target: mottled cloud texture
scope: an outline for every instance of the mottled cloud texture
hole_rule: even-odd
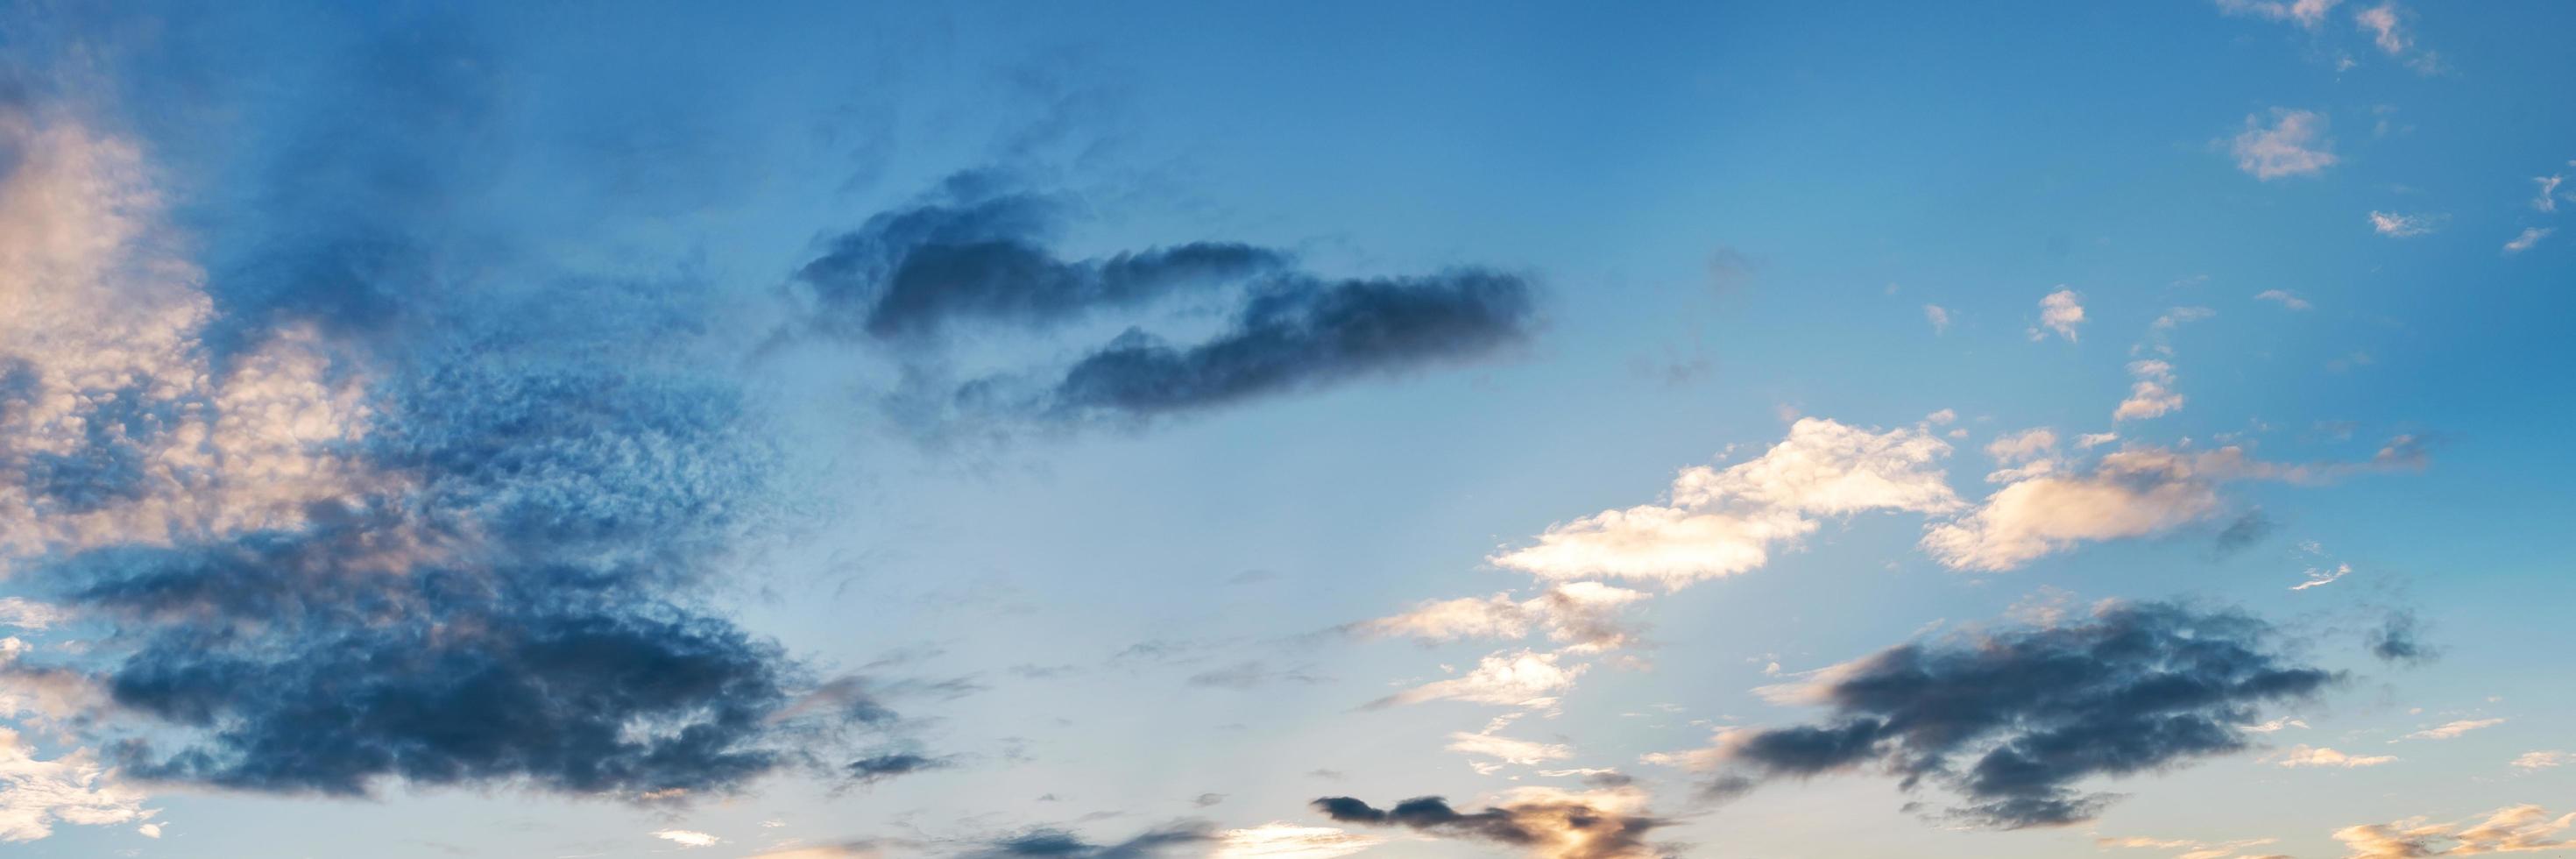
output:
[[[1684,759],[1720,773],[1713,789],[1728,794],[1779,778],[1802,778],[1839,771],[1876,770],[1897,777],[1906,788],[1941,784],[1961,797],[1949,815],[1970,824],[1998,828],[2064,825],[2091,819],[2114,797],[2082,787],[2091,778],[2154,772],[2251,747],[2247,729],[2269,709],[2313,695],[2335,681],[2337,674],[2301,664],[2280,650],[2268,625],[2242,613],[2202,611],[2168,603],[2110,603],[2085,616],[2046,626],[1963,633],[1942,639],[1901,645],[1820,672],[1802,684],[1765,690],[1777,702],[1822,705],[1830,714],[1819,722],[1783,728],[1747,728],[1722,732],[1715,748]]]

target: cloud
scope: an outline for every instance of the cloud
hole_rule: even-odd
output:
[[[2402,740],[2429,740],[2452,739],[2472,731],[2503,724],[2507,720],[2500,718],[2473,720],[2457,720],[2435,727],[2414,732],[2403,736]]]
[[[2415,51],[2413,36],[2407,31],[2406,20],[2410,16],[2392,0],[2373,7],[2356,11],[2354,18],[2357,28],[2371,34],[2375,45],[2384,53],[2393,58],[2399,58],[2416,71],[2431,75],[2439,70],[2438,57],[2431,51]]]
[[[2267,758],[2283,767],[2324,767],[2355,768],[2375,766],[2395,762],[2398,758],[2386,756],[2354,756],[2331,748],[2315,747],[2302,744]]]
[[[1652,831],[1671,822],[1647,814],[1645,794],[1633,788],[1621,787],[1571,792],[1551,788],[1529,787],[1514,790],[1479,812],[1462,812],[1436,796],[1416,797],[1381,810],[1353,797],[1327,797],[1313,801],[1314,808],[1337,822],[1406,828],[1437,837],[1489,842],[1510,847],[1533,859],[1650,859],[1661,854],[1645,842]]]
[[[1071,366],[1047,396],[1043,412],[1056,415],[1161,414],[1220,404],[1373,374],[1483,356],[1526,337],[1532,310],[1531,288],[1519,277],[1481,270],[1460,270],[1427,277],[1354,280],[1284,279],[1257,289],[1227,330],[1199,344],[1177,347],[1135,328]]]
[[[724,840],[708,833],[677,829],[664,829],[647,833],[653,837],[677,843],[683,848],[692,848],[712,846]]]
[[[2498,809],[2479,822],[2428,823],[2420,817],[2383,824],[2358,825],[2337,830],[2332,836],[2349,850],[2348,859],[2416,859],[2420,857],[2477,855],[2564,849],[2576,844],[2560,836],[2576,823],[2576,813],[2553,817],[2540,805],[2518,805]]]
[[[2555,212],[2557,201],[2557,190],[2565,179],[2564,175],[2554,174],[2553,175],[2533,178],[2534,183],[2538,186],[2538,192],[2531,205],[2534,209],[2544,212]]]
[[[1066,259],[1052,249],[1066,206],[992,172],[953,175],[939,189],[909,208],[878,214],[858,229],[833,238],[797,275],[805,333],[882,343],[908,365],[916,388],[888,401],[922,424],[1003,418],[1075,421],[1173,414],[1405,370],[1478,359],[1530,336],[1536,307],[1532,286],[1521,276],[1468,267],[1408,278],[1329,278],[1302,271],[1286,251],[1234,243],[1198,242],[1089,259]],[[1007,326],[1024,335],[1099,320],[1129,322],[1123,334],[1085,350],[1068,365],[988,373],[949,385],[942,333],[972,326]],[[1185,293],[1198,305],[1231,306],[1223,328],[1193,343],[1175,344],[1148,330],[1149,312]]]
[[[2232,855],[2242,859],[2277,859],[2277,857],[2257,857],[2241,854],[2240,851],[2277,842],[2276,838],[2262,838],[2220,842],[2212,842],[2184,839],[2161,839],[2142,837],[2127,837],[2123,838],[2097,837],[2094,844],[2103,849],[2118,848],[2168,850],[2179,850],[2172,859],[2226,859]]]
[[[2528,772],[2557,767],[2571,763],[2576,763],[2576,755],[2563,751],[2535,751],[2522,754],[2509,764],[2516,769]]]
[[[912,752],[887,752],[857,759],[848,764],[846,768],[854,780],[863,784],[873,783],[901,776],[930,770],[950,768],[956,765],[953,756],[932,757]]]
[[[1089,313],[1136,306],[1179,289],[1228,283],[1285,269],[1289,261],[1281,252],[1234,243],[1194,243],[1088,260],[1061,260],[1048,248],[1050,232],[1061,218],[1060,204],[1029,193],[1003,190],[1006,180],[988,173],[966,173],[950,177],[933,199],[915,207],[876,215],[863,228],[832,239],[824,253],[800,268],[797,279],[811,287],[817,304],[811,324],[837,334],[889,338],[927,335],[961,322],[1008,322],[1031,328],[1058,324]]]
[[[114,772],[100,763],[86,748],[49,760],[37,760],[34,749],[16,731],[0,727],[0,842],[22,842],[49,838],[55,825],[114,825],[143,820],[156,812],[143,807],[146,795],[123,784]]]
[[[2290,21],[2307,28],[2314,29],[2341,0],[2215,0],[2223,14],[2258,17],[2278,21]]]
[[[2367,217],[2375,232],[2395,238],[2408,238],[2432,233],[2438,229],[2444,218],[2437,215],[2411,215],[2373,210]]]
[[[1619,612],[1627,606],[1647,597],[1647,593],[1588,581],[1552,585],[1530,600],[1514,601],[1508,594],[1427,602],[1404,614],[1350,625],[1345,630],[1356,634],[1381,637],[1411,637],[1429,643],[1475,638],[1520,639],[1538,631],[1580,653],[1622,647],[1634,634],[1620,622]]]
[[[1092,843],[1067,830],[1042,827],[992,841],[980,851],[965,855],[978,859],[1010,859],[1014,857],[1056,857],[1060,859],[1145,859],[1189,851],[1196,852],[1218,838],[1205,824],[1193,821],[1181,821],[1155,828],[1115,843]]]
[[[2276,525],[2258,507],[2242,514],[2219,532],[2214,541],[2214,550],[2221,555],[2231,555],[2253,547],[2263,541],[2276,529]]]
[[[2239,612],[2202,612],[2173,603],[2109,603],[2098,606],[2089,617],[2058,625],[1957,633],[1945,639],[1904,644],[1819,672],[1803,684],[1768,691],[1774,701],[1816,703],[1831,710],[1824,721],[1795,727],[1729,729],[1698,763],[1720,771],[1714,790],[1743,790],[1764,781],[1876,767],[1912,786],[1928,781],[1952,787],[1964,800],[1949,815],[1976,825],[2005,828],[2069,824],[2091,818],[2114,797],[2078,790],[2083,779],[2161,771],[2248,748],[2247,727],[2268,707],[2310,696],[2336,680],[2333,673],[2292,662],[2275,647],[2269,625]]]
[[[2271,479],[2296,483],[2324,482],[2346,474],[2416,467],[2421,459],[2411,440],[2396,441],[2367,463],[2283,464],[2252,459],[2242,448],[2231,446],[2201,453],[2139,446],[2104,455],[2089,472],[2076,472],[2047,459],[1998,474],[2010,481],[1964,517],[1929,525],[1919,545],[1937,560],[1954,569],[2003,571],[2080,543],[2152,535],[2204,519],[2222,509],[2217,487],[2226,482]]]
[[[276,205],[311,235],[226,223],[202,238],[170,229],[140,146],[16,104],[0,106],[0,135],[16,160],[0,186],[0,400],[0,559],[53,614],[101,631],[92,649],[54,665],[13,657],[11,672],[99,692],[82,724],[131,776],[257,791],[363,795],[387,779],[419,786],[508,784],[581,795],[668,797],[731,790],[825,746],[851,714],[779,719],[808,686],[797,662],[702,606],[704,589],[730,551],[772,518],[778,465],[737,382],[708,373],[729,363],[700,335],[703,285],[583,278],[541,267],[486,281],[460,274],[502,265],[483,249],[435,244],[446,208],[420,197],[457,155],[427,153],[448,141],[397,137],[347,158],[428,162],[340,164],[321,152]],[[397,76],[473,63],[391,51],[366,69]],[[302,206],[344,207],[351,199],[384,203],[391,214],[324,218]],[[460,273],[429,289],[407,279],[414,265]],[[177,249],[235,262],[211,275]],[[358,244],[388,266],[350,269]],[[432,103],[451,95],[440,78],[415,95]]]
[[[1470,755],[1494,758],[1504,763],[1526,766],[1534,766],[1547,761],[1569,759],[1573,753],[1569,746],[1513,739],[1492,734],[1490,730],[1485,733],[1452,732],[1447,750]]]
[[[1589,665],[1560,666],[1560,654],[1526,650],[1499,652],[1483,657],[1476,668],[1459,677],[1433,682],[1370,703],[1371,708],[1440,700],[1450,700],[1507,706],[1542,707],[1553,703],[1555,694],[1570,687]]]
[[[1933,328],[1936,335],[1945,333],[1952,321],[1952,312],[1938,305],[1926,303],[1923,307],[1923,312],[1927,321]]]
[[[1303,826],[1281,822],[1271,822],[1259,826],[1226,830],[1217,835],[1218,844],[1210,859],[1333,859],[1358,853],[1385,843],[1385,838],[1328,827]]]
[[[1817,517],[1885,510],[1943,513],[1962,506],[1935,464],[1951,448],[1923,428],[1875,432],[1813,417],[1794,422],[1787,437],[1755,459],[1723,468],[1700,466],[1683,470],[1673,482],[1666,503],[1611,510],[1548,528],[1533,546],[1505,551],[1488,559],[1496,565],[1553,580],[1597,577],[1657,582],[1671,588],[1763,567],[1774,545],[1792,545],[1818,527]]]
[[[2276,108],[2272,112],[2274,120],[2270,127],[2264,127],[2259,116],[2247,116],[2244,130],[2232,140],[2231,149],[2240,169],[2263,181],[2292,176],[2315,176],[2338,161],[2337,157],[2329,151],[2330,142],[2322,139],[2326,126],[2326,118],[2311,111]]]
[[[2073,290],[2062,288],[2043,297],[2040,303],[2042,309],[2040,326],[2029,329],[2030,339],[2036,341],[2044,339],[2043,328],[2070,342],[2078,340],[2077,327],[2085,321],[2085,309],[2080,305],[2081,296]]]
[[[2507,242],[2503,247],[2504,253],[2517,254],[2528,250],[2555,231],[2555,228],[2530,227],[2525,229],[2513,239]]]
[[[2144,360],[2130,363],[2129,370],[2135,378],[2130,395],[2117,406],[2113,416],[2116,421],[2148,419],[2158,417],[2180,409],[2185,401],[2183,396],[2171,390],[2174,379],[2171,365],[2164,361]]]
[[[2255,300],[2273,301],[2290,310],[2307,310],[2312,308],[2312,303],[2290,291],[2274,289],[2261,292],[2254,296]]]
[[[2370,631],[2366,643],[2371,654],[2384,661],[2393,662],[2420,663],[2435,658],[2439,653],[2421,641],[2417,618],[2411,610],[2390,611],[2380,626]],[[2348,569],[2340,568],[2327,581],[2341,577]],[[2312,570],[2311,579],[2316,578]]]

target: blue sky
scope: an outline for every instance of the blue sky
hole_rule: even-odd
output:
[[[2392,857],[2576,850],[2576,699],[2565,682],[2567,420],[2576,116],[2561,105],[2576,8],[2540,3],[2185,0],[2160,4],[1644,6],[767,5],[9,6],[0,17],[0,733],[0,851],[35,856],[1541,857]]]

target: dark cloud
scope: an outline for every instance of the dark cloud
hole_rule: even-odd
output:
[[[1532,310],[1532,292],[1523,278],[1472,268],[1417,278],[1328,281],[1304,278],[1278,280],[1256,291],[1228,329],[1208,341],[1177,347],[1135,328],[1073,365],[1051,392],[1042,411],[1056,416],[1152,415],[1226,404],[1254,396],[1284,392],[1369,374],[1482,356],[1525,337]]]
[[[1402,827],[1441,837],[1486,841],[1511,846],[1540,859],[1638,859],[1662,855],[1645,841],[1652,831],[1672,822],[1630,811],[1624,802],[1603,802],[1595,794],[1542,791],[1516,795],[1511,799],[1475,812],[1460,812],[1438,796],[1415,797],[1381,810],[1350,796],[1315,799],[1310,806],[1334,821],[1361,825]]]
[[[811,288],[819,306],[812,322],[820,329],[837,335],[888,338],[934,333],[951,323],[995,320],[1039,328],[1098,310],[1133,307],[1184,287],[1227,283],[1285,268],[1288,259],[1282,252],[1235,243],[1194,243],[1088,260],[1061,260],[1049,247],[1060,213],[1056,203],[1035,194],[999,191],[1004,180],[986,173],[963,173],[949,179],[931,201],[916,207],[878,215],[858,230],[833,239],[824,254],[800,268],[797,278]]]
[[[956,765],[953,757],[933,757],[911,752],[889,752],[870,756],[851,762],[846,769],[856,781],[866,784],[924,771],[948,768]]]
[[[1320,386],[1367,375],[1479,358],[1527,337],[1535,316],[1532,288],[1519,276],[1470,267],[1410,278],[1327,278],[1299,269],[1286,251],[1237,243],[1197,242],[1085,259],[1066,258],[1053,249],[1063,204],[1022,190],[997,174],[972,172],[953,176],[921,204],[874,217],[858,230],[834,238],[795,276],[808,300],[806,328],[827,336],[886,342],[912,367],[913,389],[894,398],[904,409],[928,414],[1059,421],[1163,415]],[[1112,314],[1135,323],[1159,301],[1186,291],[1233,308],[1221,330],[1195,342],[1174,344],[1136,324],[1064,367],[987,375],[955,384],[939,381],[942,351],[933,335],[968,324],[1009,325],[1029,332]]]
[[[1012,857],[1061,857],[1065,859],[1143,859],[1176,854],[1189,848],[1201,846],[1213,840],[1210,826],[1197,821],[1182,821],[1156,828],[1116,843],[1095,844],[1070,831],[1053,828],[1040,828],[992,841],[985,849],[967,855],[976,859],[1008,859]]]
[[[479,362],[422,371],[378,399],[382,423],[364,458],[399,486],[346,504],[316,505],[303,527],[165,547],[118,546],[76,554],[44,569],[62,604],[118,629],[98,678],[119,706],[196,733],[173,752],[130,743],[126,763],[135,774],[252,790],[362,794],[383,777],[429,785],[521,781],[559,792],[637,796],[727,789],[798,759],[780,740],[788,712],[810,684],[778,648],[691,604],[687,595],[756,506],[769,461],[738,438],[738,406],[723,387],[561,367],[549,373]]]
[[[2334,673],[2298,664],[2273,647],[2269,625],[2242,613],[2200,611],[2168,603],[2108,604],[2088,618],[2056,626],[1963,635],[1939,641],[1900,645],[1827,672],[1807,692],[1833,712],[1817,724],[1734,733],[1723,741],[1730,769],[1714,786],[1720,792],[1743,789],[1768,778],[1809,776],[1874,764],[1899,777],[1908,789],[1930,780],[1957,789],[1966,802],[1951,813],[1977,825],[2005,828],[2069,824],[2092,818],[2113,796],[2076,790],[2082,779],[2156,771],[2249,746],[2244,726],[2258,721],[2262,708],[2313,694],[2338,679]]]
[[[2437,651],[2420,640],[2419,623],[2413,611],[2399,610],[2390,612],[2378,627],[2371,630],[2367,636],[2367,646],[2372,655],[2386,662],[2414,664],[2429,661],[2439,655]]]
[[[2258,508],[2248,511],[2232,521],[2216,535],[2213,548],[2216,554],[2222,556],[2232,555],[2253,547],[2271,535],[2276,528],[2275,523]]]

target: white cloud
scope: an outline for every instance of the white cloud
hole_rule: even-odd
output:
[[[2552,818],[2544,808],[2533,804],[2499,808],[2482,821],[2430,824],[2422,816],[2385,824],[2353,825],[2332,834],[2351,851],[2346,859],[2417,859],[2438,856],[2459,856],[2561,849],[2576,846],[2576,842],[2557,837],[2576,824],[2576,812]]]
[[[2133,448],[2107,454],[2087,473],[2073,473],[2062,467],[2022,470],[2038,475],[2014,480],[1994,492],[1974,511],[1958,519],[1929,525],[1919,545],[1937,560],[1954,569],[2004,571],[2078,543],[2151,535],[2199,520],[2221,509],[2216,487],[2227,482],[2264,479],[2310,484],[2353,473],[2420,466],[2421,454],[2411,440],[2397,440],[2368,463],[2284,464],[2254,460],[2239,446],[2198,453],[2157,448]]]
[[[719,843],[722,839],[707,833],[678,829],[663,829],[648,833],[654,837],[674,842],[686,848],[706,847]]]
[[[97,762],[90,750],[82,749],[51,760],[36,760],[33,749],[16,731],[0,727],[0,842],[24,842],[50,837],[56,824],[85,825],[113,825],[143,820],[156,812],[140,807],[147,797],[117,782],[114,773]]]
[[[2130,363],[2129,369],[2135,380],[2129,397],[2118,405],[2113,416],[2116,421],[2147,419],[2158,417],[2180,409],[2184,404],[2185,398],[2171,389],[2174,380],[2171,365],[2163,361],[2145,360]]]
[[[2305,581],[2290,588],[2294,592],[2330,584],[2351,573],[2353,568],[2347,563],[2340,563],[2331,568],[2311,567],[2305,570]]]
[[[2408,734],[2401,738],[2407,740],[2434,740],[2455,738],[2471,731],[2503,724],[2506,720],[2501,718],[2478,720],[2458,720],[2435,727]]]
[[[2330,748],[2309,746],[2304,744],[2267,758],[2283,767],[2327,767],[2356,768],[2382,765],[2396,761],[2396,757],[2384,756],[2355,756]]]
[[[2096,847],[2107,849],[2113,848],[2179,850],[2172,859],[2224,859],[2248,848],[2274,843],[2279,839],[2269,838],[2248,839],[2224,842],[2209,842],[2186,839],[2161,839],[2142,837],[2096,837]]]
[[[1554,695],[1569,687],[1590,666],[1578,664],[1567,668],[1559,665],[1560,655],[1524,649],[1516,652],[1498,652],[1482,658],[1477,668],[1465,675],[1420,686],[1374,702],[1371,706],[1420,703],[1435,700],[1451,700],[1507,706],[1544,707],[1554,703]]]
[[[1935,464],[1951,448],[1923,428],[1903,428],[1881,433],[1809,417],[1792,424],[1788,437],[1755,459],[1723,468],[1700,466],[1683,470],[1672,483],[1667,502],[1608,511],[1548,528],[1533,546],[1503,552],[1488,559],[1498,566],[1557,580],[1597,577],[1651,581],[1675,588],[1700,580],[1737,574],[1766,565],[1774,545],[1792,545],[1818,527],[1817,517],[1890,509],[1940,514],[1962,506]]]
[[[1304,826],[1283,822],[1273,822],[1253,827],[1227,830],[1219,834],[1218,844],[1210,859],[1334,859],[1360,852],[1386,842],[1382,837],[1327,827]]]
[[[2287,290],[2274,289],[2261,292],[2254,296],[2255,300],[2273,301],[2281,304],[2284,308],[2292,310],[2307,310],[2312,308],[2312,304],[2295,293]]]
[[[2296,728],[2305,729],[2309,727],[2303,720],[2292,718],[2285,717],[2273,719],[2260,724],[2245,726],[2244,730],[2251,733],[2273,733],[2288,728]]]
[[[2250,16],[2279,21],[2290,21],[2307,28],[2315,28],[2341,0],[2215,0],[2223,14]]]
[[[2406,214],[2373,210],[2368,214],[2368,220],[2374,230],[2379,234],[2396,238],[2408,238],[2432,233],[2438,229],[2444,218],[2440,215]]]
[[[1938,305],[1926,303],[1923,307],[1923,312],[1927,321],[1931,324],[1937,334],[1945,333],[1951,322],[1952,316],[1949,310]]]
[[[2274,108],[2274,123],[2266,129],[2258,116],[2248,116],[2243,131],[2233,139],[2231,150],[2241,170],[2265,181],[2288,176],[2314,176],[2338,161],[2337,157],[2328,150],[2330,143],[2321,139],[2326,126],[2325,117],[2311,111]]]
[[[2079,293],[2062,287],[2046,296],[2039,302],[2042,310],[2040,325],[2029,330],[2032,341],[2043,340],[2046,335],[2042,330],[2053,332],[2069,342],[2077,341],[2077,328],[2085,319],[2085,311],[2080,303],[2081,297]]]
[[[147,838],[158,839],[162,837],[164,824],[148,822],[137,826],[137,833]]]
[[[2563,751],[2531,751],[2518,756],[2511,764],[2514,768],[2527,772],[2556,767],[2576,762],[2576,755]]]
[[[2556,192],[2565,178],[2562,174],[2540,177],[2534,177],[2533,181],[2539,186],[2537,195],[2532,202],[2533,208],[2543,212],[2554,212],[2556,207]]]
[[[1451,742],[1446,748],[1451,751],[1493,758],[1509,764],[1531,766],[1548,761],[1570,758],[1574,753],[1569,746],[1514,739],[1493,734],[1490,727],[1486,733],[1453,732],[1450,736]]]
[[[1618,622],[1620,609],[1649,595],[1645,593],[1586,580],[1551,586],[1535,598],[1517,602],[1506,593],[1484,598],[1466,598],[1426,602],[1407,613],[1353,625],[1354,632],[1385,637],[1410,637],[1432,642],[1477,638],[1519,639],[1538,631],[1578,652],[1610,649],[1625,643],[1631,633]]]
[[[66,615],[59,609],[53,606],[28,600],[22,597],[0,597],[0,627],[9,627],[27,630],[42,630],[64,620]]]
[[[2525,229],[2515,238],[2503,246],[2504,253],[2520,253],[2530,249],[2540,241],[2554,232],[2556,228],[2529,227]]]
[[[2101,433],[2091,433],[2080,435],[2077,442],[2079,448],[2089,449],[2113,442],[2118,440],[2118,435],[2113,432],[2105,432]]]

